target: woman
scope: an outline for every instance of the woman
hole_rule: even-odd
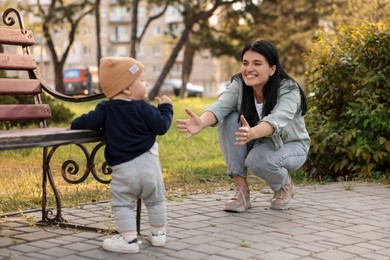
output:
[[[271,42],[264,40],[258,40],[245,46],[241,55],[241,73],[234,76],[231,83],[217,101],[205,109],[200,117],[186,108],[186,112],[191,118],[177,120],[177,127],[181,133],[187,133],[187,139],[210,126],[218,126],[218,136],[221,149],[227,165],[228,175],[233,178],[235,186],[234,196],[225,202],[224,211],[243,212],[251,207],[250,198],[250,193],[246,179],[248,169],[267,183],[274,192],[269,208],[282,210],[290,208],[295,187],[290,177],[290,173],[300,168],[306,160],[310,145],[310,139],[305,126],[304,117],[307,109],[306,98],[300,86],[285,72],[280,63],[277,49]]]

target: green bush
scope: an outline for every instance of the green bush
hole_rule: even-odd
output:
[[[377,24],[363,23],[357,28],[339,28],[338,34],[329,34],[321,33],[312,50],[306,58],[309,65],[307,72],[307,91],[311,94],[308,100],[310,108],[306,118],[308,129],[312,139],[312,144],[307,165],[308,171],[313,177],[330,179],[347,178],[369,179],[374,178],[385,180],[390,180],[390,83],[390,41],[389,20]]]
[[[56,125],[61,124],[69,124],[74,117],[75,115],[69,108],[65,106],[63,101],[60,101],[55,99],[51,97],[47,94],[42,94],[42,99],[43,103],[48,104],[50,105],[52,114],[52,118],[48,120],[47,121],[47,122],[49,126],[53,123]]]

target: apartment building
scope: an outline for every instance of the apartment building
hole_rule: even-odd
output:
[[[145,64],[147,81],[153,84],[159,76],[174,46],[172,39],[168,39],[165,35],[171,22],[178,22],[182,19],[178,10],[169,6],[164,15],[150,25],[137,49],[137,58]],[[130,56],[131,22],[131,7],[118,5],[118,0],[101,0],[101,43],[103,56]],[[204,96],[216,96],[221,82],[231,78],[231,66],[227,70],[226,63],[212,57],[207,50],[197,54],[194,59],[190,83],[203,86],[205,90]],[[97,65],[97,54],[95,17],[93,14],[85,17],[79,27],[76,38],[69,53],[64,69],[75,67],[93,67]],[[35,39],[37,43],[31,51],[36,59],[42,73],[49,84],[54,84],[54,75],[52,67],[50,53],[46,48],[43,36],[35,32]],[[138,34],[141,32],[149,16],[158,12],[160,10],[150,10],[149,14],[146,7],[146,1],[140,1],[140,6],[138,10]],[[54,32],[54,39],[58,54],[68,45],[67,31],[63,28]],[[183,51],[182,49],[166,79],[180,79],[183,65]],[[31,14],[24,14],[27,24],[42,22],[39,17],[35,17]],[[51,0],[40,0],[41,4],[49,4]],[[28,4],[32,5],[36,4],[36,0],[29,0]]]

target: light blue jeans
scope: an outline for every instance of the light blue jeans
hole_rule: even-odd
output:
[[[113,171],[111,185],[111,196],[112,194],[111,204],[114,214],[116,222],[116,227],[118,232],[132,230],[136,231],[136,219],[134,211],[138,197],[141,198],[147,209],[150,225],[166,225],[166,207],[164,194],[165,190],[158,153],[158,146],[156,142],[153,147],[148,151],[132,160],[112,167]]]
[[[271,142],[265,138],[250,142],[246,145],[240,146],[235,146],[235,133],[242,124],[238,121],[239,116],[238,112],[231,112],[224,120],[218,128],[218,134],[219,142],[227,167],[229,177],[238,176],[246,177],[248,168],[254,174],[265,181],[273,191],[277,191],[281,189],[284,184],[288,181],[289,174],[303,166],[307,158],[307,152],[297,143],[292,142],[284,144],[279,150],[275,150]]]

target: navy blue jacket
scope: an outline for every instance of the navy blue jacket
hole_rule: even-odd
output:
[[[109,166],[114,166],[131,160],[142,154],[150,149],[156,141],[156,136],[165,134],[169,129],[172,122],[173,114],[173,108],[171,104],[160,104],[157,108],[145,101],[141,100],[130,101],[122,100],[111,100],[105,101],[98,104],[95,109],[73,120],[71,124],[71,129],[92,129],[97,130],[102,129],[106,145],[105,150],[105,157]]]

